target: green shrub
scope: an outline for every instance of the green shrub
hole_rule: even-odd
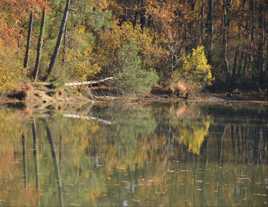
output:
[[[147,69],[143,66],[140,56],[138,55],[139,49],[136,44],[130,41],[122,46],[119,50],[118,55],[119,69],[116,75],[116,84],[124,93],[131,94],[141,95],[150,92],[152,86],[156,84],[159,78],[155,71],[151,68]]]

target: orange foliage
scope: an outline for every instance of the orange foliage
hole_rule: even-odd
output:
[[[47,7],[47,5],[46,0],[1,0],[0,3],[0,39],[4,40],[4,42],[13,47],[18,46],[19,42],[22,37],[22,31],[21,24],[26,22],[28,21],[28,17],[30,12],[33,12],[34,16],[38,18],[41,8]]]

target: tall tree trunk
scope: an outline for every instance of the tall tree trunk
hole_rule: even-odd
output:
[[[229,20],[229,10],[230,4],[229,0],[223,0],[223,9],[224,13],[223,18],[223,46],[222,44],[223,50],[223,68],[227,76],[229,73],[229,69],[228,52],[228,38]]]
[[[258,4],[258,12],[259,16],[258,21],[258,41],[258,48],[257,63],[257,67],[259,75],[259,83],[261,87],[263,86],[264,76],[264,72],[263,67],[264,59],[263,57],[264,51],[263,51],[265,43],[265,29],[264,31],[265,25],[264,14],[263,10],[264,10],[263,6],[264,6],[260,1]]]
[[[202,3],[201,7],[200,16],[200,33],[199,42],[200,44],[204,44],[204,21],[205,9],[204,0],[202,0],[201,5]]]
[[[232,79],[231,83],[233,83],[235,81],[236,75],[237,71],[236,73],[237,69],[237,58],[239,55],[239,49],[240,51],[239,47],[238,47],[235,52],[234,60],[233,64],[231,78],[232,76],[231,81]]]
[[[42,52],[43,42],[44,29],[45,25],[45,21],[46,11],[44,7],[42,14],[42,18],[41,22],[40,31],[38,42],[36,58],[34,71],[33,75],[34,79],[34,81],[37,81],[38,79],[39,70],[40,66],[40,61]]]
[[[71,1],[72,0],[66,0],[66,3],[64,13],[60,27],[59,31],[55,48],[53,54],[52,54],[50,63],[48,69],[47,76],[44,78],[46,79],[48,78],[52,71],[56,62],[57,57],[59,53],[60,48],[63,37],[64,32],[67,22],[69,13],[69,9]]]
[[[29,52],[31,45],[32,28],[33,26],[33,15],[31,11],[29,18],[28,33],[27,40],[26,49],[24,61],[24,68],[27,68],[28,67],[29,57]]]
[[[242,71],[244,79],[248,78],[248,71],[247,71],[249,63],[250,63],[250,56],[246,54],[244,55],[244,59],[241,59],[241,64],[240,69],[241,67],[240,71]],[[241,77],[241,72],[239,76]]]
[[[249,4],[250,18],[249,22],[250,28],[250,58],[249,63],[252,69],[253,68],[255,67],[254,64],[255,60],[254,62],[255,52],[255,40],[254,42],[255,38],[254,36],[255,30],[255,0],[249,0]],[[253,72],[252,70],[251,72]]]
[[[265,57],[266,62],[266,66],[264,68],[264,72],[266,80],[266,85],[267,84],[266,86],[268,86],[268,83],[267,82],[268,82],[267,78],[268,80],[268,37],[267,39],[268,33],[266,33],[266,40],[265,41],[266,45],[265,49],[266,47],[266,59]]]
[[[214,0],[208,0],[208,4],[207,21],[207,29],[206,27],[207,31],[207,54],[209,63],[211,64],[212,58],[213,39],[213,10]]]
[[[250,0],[249,4],[250,16],[250,38],[252,42],[254,41],[254,37],[255,25],[255,0]]]
[[[140,17],[140,26],[142,30],[142,32],[144,28],[146,23],[146,17],[145,12],[146,14],[145,4],[144,0],[140,0],[140,6],[139,4],[140,10],[139,8],[140,12],[139,11],[140,15],[139,13]]]
[[[245,55],[242,51],[240,54],[241,54],[240,57],[239,63],[240,62],[237,72],[237,75],[240,79],[241,77],[241,73],[243,69],[243,62],[246,58],[246,53]]]

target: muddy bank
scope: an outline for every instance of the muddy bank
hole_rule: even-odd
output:
[[[30,84],[25,84],[18,89],[1,95],[0,98],[0,105],[2,106],[23,108],[23,107],[37,110],[52,109],[62,110],[61,109],[80,107],[89,103],[104,103],[108,102],[121,101],[127,104],[147,104],[155,102],[167,102],[171,103],[180,102],[216,104],[229,104],[252,105],[256,104],[268,106],[268,96],[266,93],[254,92],[242,92],[238,91],[222,93],[208,93],[210,92],[203,93],[187,94],[187,96],[178,94],[173,94],[162,90],[161,93],[151,93],[145,96],[139,97],[129,96],[125,96],[121,94],[115,94],[113,89],[107,88],[103,91],[103,87],[95,87],[91,89],[87,88],[66,88],[62,87],[56,88],[44,86],[34,86]]]

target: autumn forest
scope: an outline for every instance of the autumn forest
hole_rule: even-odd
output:
[[[128,207],[191,207],[218,206],[259,207],[268,206],[268,0],[0,0],[0,206],[25,207],[59,206]]]
[[[172,93],[178,90],[181,94],[186,87],[188,91],[199,91],[204,89],[230,91],[235,89],[248,90],[254,90],[267,89],[268,72],[268,2],[264,0],[179,0],[175,1],[167,0],[98,0],[0,0],[0,90],[4,91],[16,88],[20,82],[45,81],[83,81],[111,77],[115,78],[112,85],[116,88],[117,93],[142,95],[147,94],[156,88],[170,88]]]

